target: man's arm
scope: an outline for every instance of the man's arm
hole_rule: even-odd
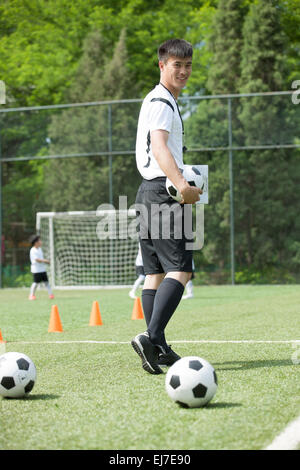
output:
[[[196,202],[200,199],[200,194],[202,194],[202,190],[198,188],[189,185],[189,184],[182,175],[167,145],[168,137],[168,132],[163,130],[156,130],[151,132],[151,139],[152,151],[161,169],[179,191],[182,195],[182,199],[181,203],[192,204]]]
[[[34,260],[40,263],[45,263],[50,264],[50,261],[46,259],[41,259],[37,258]]]

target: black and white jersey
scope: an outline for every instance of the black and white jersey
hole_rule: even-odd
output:
[[[173,96],[162,84],[158,84],[144,99],[140,112],[138,123],[136,145],[136,158],[138,170],[144,179],[150,180],[157,177],[165,176],[164,172],[160,168],[152,152],[151,143],[151,132],[155,130],[166,130],[169,134],[167,145],[179,168],[183,168],[183,126],[182,121],[176,100]]]

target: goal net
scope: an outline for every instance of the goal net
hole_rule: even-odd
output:
[[[68,289],[131,286],[136,277],[135,262],[138,251],[138,236],[136,228],[135,210],[105,210],[89,212],[38,212],[36,218],[37,230],[42,240],[44,257],[50,260],[50,264],[48,273],[52,287],[57,288]]]

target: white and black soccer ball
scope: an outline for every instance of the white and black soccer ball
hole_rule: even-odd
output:
[[[205,182],[204,176],[202,174],[200,170],[197,166],[193,165],[184,165],[184,168],[180,170],[187,181],[191,186],[197,187],[203,190]],[[182,197],[180,193],[170,180],[168,177],[166,180],[166,189],[169,195],[174,199],[179,202],[181,201]]]
[[[181,406],[191,408],[200,407],[206,405],[214,396],[217,390],[217,378],[216,373],[212,365],[204,359],[196,356],[188,356],[180,359],[171,366],[166,375],[165,384],[166,390],[170,398]]]
[[[0,395],[4,397],[13,398],[20,398],[26,396],[32,390],[36,380],[36,367],[32,360],[26,354],[15,352],[8,352],[0,356]]]

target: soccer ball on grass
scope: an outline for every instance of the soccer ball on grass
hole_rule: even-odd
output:
[[[32,389],[36,380],[36,368],[32,360],[26,354],[15,352],[8,352],[0,356],[0,395],[4,397],[13,398],[20,398],[26,396]]]
[[[196,356],[188,356],[180,359],[171,366],[166,375],[165,384],[166,390],[170,398],[181,406],[191,408],[200,407],[206,405],[214,396],[217,390],[217,378],[216,373],[212,365],[204,359]]]
[[[205,179],[200,170],[198,166],[192,165],[184,165],[184,168],[179,170],[183,173],[182,174],[189,184],[193,186],[197,187],[203,190],[205,183]],[[182,197],[180,193],[170,180],[167,177],[166,182],[166,188],[169,195],[174,199],[179,202],[181,201]]]

